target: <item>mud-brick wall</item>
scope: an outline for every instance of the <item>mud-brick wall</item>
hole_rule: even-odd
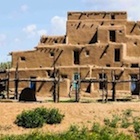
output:
[[[115,38],[114,36],[115,40],[115,43],[125,43],[126,41],[126,36],[125,38],[126,34],[126,31],[125,26],[121,25],[118,25],[114,26],[99,26],[97,34],[98,35],[97,39],[98,37],[98,42],[100,43],[104,43],[113,42],[111,41],[110,40],[110,31],[115,31]]]
[[[129,35],[140,35],[140,22],[130,21],[128,21],[126,25],[126,34]]]
[[[93,21],[95,22],[91,21],[81,20],[82,21],[76,20],[78,21],[67,21],[67,32],[68,44],[89,44],[96,43],[97,41],[97,28],[99,24],[102,24],[102,21],[98,22],[99,21]]]
[[[98,12],[94,12],[90,11],[92,12],[88,11],[90,12],[68,12],[68,13],[67,17],[68,15],[68,20],[85,20],[89,19],[87,20],[96,19],[112,19],[112,15],[114,15],[114,21],[115,19],[119,19],[126,20],[127,18],[127,13],[122,11],[123,12],[119,11],[121,12],[104,12],[106,11]]]
[[[84,48],[80,55],[80,65],[93,65],[97,66],[104,67],[108,65],[110,65],[110,67],[119,67],[121,66],[123,61],[122,57],[124,52],[123,51],[123,45],[121,44],[111,43],[109,44],[103,44],[89,45],[89,46]],[[120,61],[115,62],[115,49],[120,49]],[[87,52],[88,50],[88,55],[86,54]]]

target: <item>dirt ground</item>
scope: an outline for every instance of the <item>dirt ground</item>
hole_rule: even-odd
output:
[[[30,102],[22,103],[18,102],[14,101],[16,102],[0,102],[0,134],[19,134],[28,133],[37,129],[25,129],[21,127],[19,127],[15,124],[14,123],[15,120],[17,115],[21,113],[23,110],[27,110],[38,107],[54,108],[58,108],[61,112],[61,113],[65,114],[64,120],[63,120],[61,124],[53,125],[49,125],[45,124],[43,127],[38,129],[39,130],[46,132],[61,132],[68,129],[70,126],[75,124],[81,126],[91,127],[93,123],[94,122],[98,122],[103,125],[103,120],[108,117],[110,118],[113,114],[117,114],[119,115],[125,110],[129,109],[134,110],[134,116],[140,116],[140,102],[117,102],[99,103],[95,102],[89,103],[62,103],[44,102],[40,103],[41,102],[28,103]]]

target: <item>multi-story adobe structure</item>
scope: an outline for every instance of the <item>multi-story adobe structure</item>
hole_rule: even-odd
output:
[[[12,60],[11,77],[15,71],[18,61],[19,78],[50,78],[54,67],[59,70],[60,74],[63,79],[60,85],[60,96],[67,96],[70,90],[71,82],[72,80],[76,80],[79,76],[82,79],[95,79],[97,80],[107,76],[108,81],[112,79],[112,71],[117,81],[118,80],[124,80],[139,79],[140,53],[140,21],[127,21],[127,13],[123,11],[113,12],[100,12],[92,11],[90,12],[68,12],[67,18],[66,29],[66,35],[62,36],[42,36],[38,44],[34,50],[19,52],[11,52]],[[81,83],[81,92],[88,92],[88,95],[96,96],[100,96],[100,91],[103,87],[101,82],[92,83]],[[53,83],[49,82],[38,82],[34,83],[38,94],[50,95],[51,90]],[[135,82],[124,82],[122,83],[116,83],[116,89],[117,93],[130,93],[136,86]],[[21,88],[29,86],[29,82],[22,82],[18,85]],[[108,91],[112,91],[112,86],[110,83],[108,86]],[[73,90],[74,88],[74,82],[73,84]]]

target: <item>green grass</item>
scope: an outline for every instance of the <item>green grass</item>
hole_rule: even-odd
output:
[[[109,127],[103,127],[99,126],[98,131],[90,130],[89,130],[85,127],[80,128],[77,126],[72,125],[66,132],[65,132],[57,134],[56,133],[54,134],[45,133],[37,132],[33,132],[29,134],[19,135],[0,136],[0,140],[132,140],[134,139],[130,136],[122,133],[119,133],[115,130]]]

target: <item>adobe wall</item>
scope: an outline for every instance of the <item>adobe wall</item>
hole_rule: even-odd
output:
[[[127,13],[123,11],[121,12],[122,11],[118,12],[112,12],[114,11],[110,12],[112,11],[108,12],[103,11],[101,12],[96,12],[90,11],[92,12],[88,11],[90,12],[68,12],[68,16],[67,14],[68,20],[85,20],[89,19],[87,20],[96,19],[108,19],[106,20],[111,19],[111,16],[113,15],[115,16],[115,20],[116,19],[126,20],[127,18]]]

